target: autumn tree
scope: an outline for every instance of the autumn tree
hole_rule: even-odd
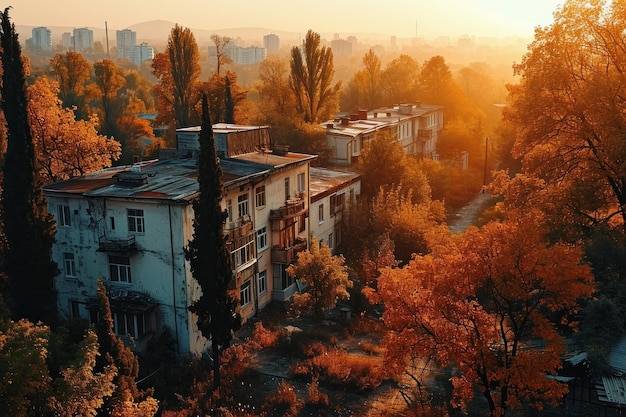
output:
[[[200,134],[199,177],[199,197],[194,202],[194,234],[186,249],[186,258],[189,262],[193,276],[202,290],[202,294],[188,309],[197,316],[197,326],[204,337],[211,340],[213,365],[213,389],[220,388],[220,348],[228,347],[232,338],[232,332],[240,327],[241,321],[239,314],[235,312],[238,302],[228,293],[233,276],[230,253],[226,245],[224,230],[227,212],[222,209],[220,203],[222,196],[222,172],[216,152],[211,122],[209,116],[207,97],[202,97],[202,122]]]
[[[626,47],[622,41],[626,25],[626,9],[621,1],[603,1],[581,2],[568,0],[554,14],[554,21],[549,27],[537,28],[534,39],[521,63],[515,65],[515,73],[521,77],[520,85],[510,86],[510,104],[504,115],[517,126],[517,140],[513,149],[514,156],[522,159],[524,174],[530,178],[527,182],[539,186],[542,207],[554,207],[556,201],[563,204],[559,210],[554,210],[556,222],[567,225],[569,229],[583,232],[599,224],[607,224],[624,232],[626,225],[626,152],[623,133],[626,129],[626,115],[622,110],[626,105],[626,86],[622,80],[626,66]]]
[[[419,63],[409,56],[402,53],[399,57],[389,62],[385,67],[381,75],[381,87],[383,92],[386,105],[391,105],[401,103],[411,103],[421,99],[418,94],[418,89]]]
[[[371,48],[362,58],[363,68],[355,73],[348,86],[346,92],[342,93],[344,101],[348,101],[348,109],[361,109],[359,108],[372,109],[380,107],[384,104],[382,95],[383,91],[381,60]],[[354,95],[353,97],[345,98],[347,95]]]
[[[91,75],[91,64],[85,59],[81,53],[73,51],[67,51],[66,53],[60,54],[56,54],[50,61],[51,68],[60,86],[59,96],[63,103],[63,107],[72,108],[76,113],[78,118],[83,118],[87,116],[84,111],[83,107],[85,103],[83,99],[85,86]]]
[[[306,292],[294,295],[294,308],[299,312],[311,312],[315,317],[320,318],[324,311],[334,308],[338,300],[349,299],[348,289],[352,287],[352,282],[349,278],[343,256],[339,255],[333,256],[329,247],[325,244],[319,245],[317,238],[312,237],[310,249],[299,253],[297,261],[286,269],[287,273],[307,286]]]
[[[207,82],[202,82],[198,84],[198,89],[207,95],[209,106],[211,120],[217,122],[227,122],[228,111],[232,111],[232,119],[231,124],[245,117],[244,104],[247,100],[247,91],[237,83],[237,75],[231,71],[227,71],[224,75],[213,74]],[[197,109],[197,113],[201,114],[201,109]],[[231,93],[229,101],[227,92]]]
[[[416,257],[403,269],[386,269],[378,280],[377,290],[368,292],[372,301],[384,303],[383,321],[393,332],[386,340],[386,363],[390,369],[397,367],[401,370],[414,357],[433,356],[441,366],[454,365],[459,372],[451,378],[454,388],[452,404],[457,406],[470,403],[476,392],[483,392],[491,416],[502,416],[508,410],[528,405],[540,409],[559,400],[567,390],[567,385],[545,376],[555,374],[561,366],[561,356],[565,351],[565,340],[549,317],[558,317],[560,324],[567,324],[570,314],[577,311],[580,299],[589,297],[594,290],[593,278],[588,266],[581,263],[582,248],[571,245],[548,245],[542,232],[536,225],[537,211],[526,217],[503,223],[491,223],[479,229],[473,227],[451,237],[444,233],[432,234],[430,243],[431,254]]]
[[[268,58],[260,63],[259,68],[259,81],[256,86],[256,90],[258,94],[258,106],[262,114],[262,118],[261,122],[275,125],[283,121],[291,121],[295,120],[296,112],[295,97],[289,83],[289,70],[287,62],[279,58]]]
[[[43,181],[49,183],[87,174],[87,173],[111,166],[112,162],[118,159],[120,155],[120,143],[97,133],[98,122],[94,119],[84,120],[76,120],[72,110],[64,107],[58,96],[59,87],[57,82],[41,76],[27,89],[28,103],[28,115],[34,141],[37,161]]]
[[[94,63],[95,83],[97,90],[97,97],[100,103],[101,117],[101,133],[106,136],[113,136],[115,132],[115,120],[120,116],[121,110],[118,105],[117,110],[114,105],[118,96],[118,91],[125,85],[126,81],[122,74],[121,69],[110,59],[104,59]]]
[[[171,30],[165,52],[156,54],[152,64],[153,74],[158,80],[158,84],[155,85],[154,90],[157,97],[156,107],[160,117],[159,121],[165,125],[175,122],[175,128],[188,127],[194,123],[192,110],[197,100],[196,87],[201,71],[198,47],[194,35],[190,29],[177,25]]]
[[[332,85],[334,73],[333,55],[331,48],[321,45],[320,35],[309,29],[300,47],[293,47],[291,51],[290,71],[290,85],[296,97],[296,107],[302,118],[307,123],[315,123],[329,118],[336,111],[338,102],[338,93],[341,86],[340,82]]]
[[[3,255],[2,269],[8,278],[8,289],[5,299],[14,318],[26,318],[33,322],[42,321],[49,324],[56,322],[56,293],[54,287],[54,278],[58,272],[57,266],[51,257],[52,246],[54,239],[54,224],[52,216],[48,214],[46,202],[41,189],[42,185],[35,155],[35,147],[28,118],[26,89],[24,68],[21,58],[21,50],[14,24],[10,22],[8,8],[1,13],[0,39],[2,67],[1,103],[7,127],[7,149],[4,160],[4,172],[2,192],[2,213],[6,243]]]
[[[232,38],[216,34],[212,34],[210,38],[214,45],[216,49],[210,51],[210,57],[214,58],[216,62],[216,74],[219,76],[221,73],[221,68],[225,65],[232,63],[232,60],[226,52],[225,47],[231,42]]]

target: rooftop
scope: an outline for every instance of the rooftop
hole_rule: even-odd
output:
[[[346,170],[310,167],[310,195],[312,203],[326,196],[335,192],[340,188],[346,185],[356,181],[360,178],[360,174]]]

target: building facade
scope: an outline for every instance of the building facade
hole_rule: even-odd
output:
[[[44,190],[48,203],[48,209],[57,221],[56,241],[53,247],[53,257],[62,271],[55,281],[60,315],[67,319],[79,317],[94,321],[97,310],[96,288],[98,280],[103,280],[109,292],[116,334],[134,343],[135,350],[144,350],[149,340],[168,327],[176,341],[179,352],[202,353],[207,347],[207,342],[197,329],[195,316],[187,309],[200,295],[201,291],[191,272],[183,250],[193,236],[193,201],[198,197],[197,152],[185,152],[185,157],[142,162],[129,167],[115,167],[46,186]],[[226,148],[220,161],[223,173],[223,193],[222,206],[228,215],[224,230],[231,255],[234,281],[229,291],[240,300],[240,311],[243,317],[250,317],[272,300],[286,301],[297,289],[296,282],[283,271],[308,244],[308,192],[309,162],[317,157],[278,150],[274,152],[266,150],[263,128],[216,124],[215,135],[225,137]],[[257,143],[257,150],[245,154],[238,148],[237,139]],[[185,146],[198,148],[186,137]]]
[[[144,62],[154,60],[154,49],[144,42],[139,45],[134,45],[131,50],[131,60],[138,68]]]
[[[84,53],[89,53],[93,52],[94,45],[93,34],[93,30],[86,28],[73,28],[72,43],[72,47],[74,51]]]
[[[361,151],[366,143],[375,137],[376,133],[380,131],[390,132],[401,143],[406,154],[427,158],[438,159],[436,148],[438,138],[443,126],[443,107],[435,105],[415,104],[401,104],[397,106],[366,111],[362,110],[352,114],[340,116],[323,124],[326,129],[327,142],[330,155],[329,162],[334,165],[341,166],[349,166],[357,162]]]
[[[122,59],[127,59],[132,61],[134,55],[133,53],[133,49],[136,45],[136,32],[129,29],[122,30],[116,30],[116,38],[117,58]]]
[[[280,48],[280,39],[278,35],[272,34],[268,34],[263,36],[263,46],[266,50],[268,55],[269,54],[275,54],[279,52]]]
[[[51,32],[48,28],[44,27],[37,27],[32,29],[31,49],[32,48],[37,51],[52,51],[52,43]]]

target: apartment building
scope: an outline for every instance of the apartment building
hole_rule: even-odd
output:
[[[52,45],[51,32],[48,28],[44,27],[36,27],[32,29],[32,37],[29,43],[31,48],[35,51],[42,51],[44,52],[52,50]]]
[[[53,257],[63,271],[56,279],[59,311],[64,318],[80,317],[94,321],[97,310],[96,287],[100,278],[109,290],[116,334],[126,338],[138,352],[144,350],[149,340],[167,327],[175,338],[179,352],[201,353],[207,348],[207,342],[197,329],[195,316],[187,309],[200,296],[200,289],[192,275],[183,251],[193,236],[193,200],[198,197],[197,160],[199,144],[191,139],[199,134],[199,129],[190,128],[179,131],[178,157],[138,163],[130,167],[114,167],[44,187],[49,211],[57,221],[56,242],[53,247]],[[295,281],[284,270],[308,244],[309,188],[309,164],[316,156],[294,153],[285,149],[269,150],[268,128],[219,124],[214,126],[215,146],[220,148],[220,164],[223,171],[223,193],[222,206],[229,215],[224,230],[231,253],[234,279],[231,292],[240,299],[242,317],[250,317],[273,300],[286,301],[297,289]]]
[[[136,45],[136,32],[129,29],[122,30],[116,30],[116,42],[117,58],[121,59],[125,59],[132,60],[133,56],[133,49]]]
[[[334,165],[341,166],[349,166],[356,163],[363,147],[369,140],[373,139],[378,131],[387,131],[392,133],[402,145],[406,154],[429,158],[437,159],[436,146],[439,134],[443,128],[443,106],[419,104],[403,104],[386,108],[382,108],[368,111],[362,110],[352,114],[343,115],[322,124],[326,131],[327,141],[330,154],[329,162]]]
[[[84,53],[89,53],[93,52],[94,45],[93,34],[93,30],[86,28],[77,28],[73,29],[72,42],[72,47],[74,51]]]

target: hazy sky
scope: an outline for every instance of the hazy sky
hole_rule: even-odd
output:
[[[563,0],[381,0],[375,2],[364,0],[311,0],[306,2],[295,0],[98,0],[2,0],[2,10],[8,5],[13,6],[10,15],[15,25],[87,27],[103,27],[106,20],[110,29],[122,29],[137,23],[155,20],[167,20],[190,28],[215,29],[246,27],[257,27],[305,33],[309,28],[320,33],[335,32],[345,34],[371,32],[407,37],[430,37],[442,35],[456,36],[465,34],[480,36],[532,36],[534,27],[552,24],[552,14]]]

